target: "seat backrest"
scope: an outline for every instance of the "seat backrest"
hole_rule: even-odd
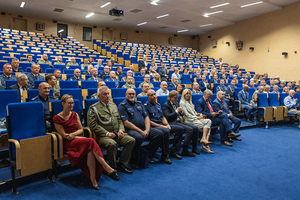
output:
[[[216,94],[213,94],[211,97],[211,101],[213,102],[216,98]]]
[[[6,89],[7,89],[12,85],[14,85],[18,83],[17,80],[6,80]]]
[[[113,101],[118,107],[119,105],[122,101],[126,99],[126,97],[115,97],[117,98],[113,98]]]
[[[19,94],[18,90],[0,90],[0,118],[6,117],[7,114],[6,107],[9,103],[15,103],[19,102]]]
[[[92,95],[96,93],[97,93],[97,88],[88,88],[88,98],[91,98]]]
[[[119,97],[125,97],[125,96],[127,89],[128,88],[112,88],[111,91],[112,98]]]
[[[116,83],[113,81],[105,81],[107,87],[111,89],[114,88],[116,88]],[[103,80],[105,80],[104,78]]]
[[[190,74],[182,74],[182,84],[191,84],[191,81]]]
[[[40,83],[45,82],[45,80],[35,80],[34,83],[34,88],[38,89]]]
[[[96,103],[100,100],[98,99],[85,99],[84,104],[85,102],[85,110],[84,114],[85,116],[91,105],[94,105],[92,104]]]
[[[258,108],[259,107],[269,107],[268,96],[268,94],[266,93],[257,93]]]
[[[269,98],[270,106],[280,106],[278,93],[269,93]]]
[[[28,101],[31,101],[31,99],[39,95],[39,93],[38,89],[28,89],[27,92],[27,97]],[[53,89],[50,89],[50,91],[49,96],[53,96]]]
[[[157,102],[160,103],[161,106],[163,106],[163,105],[167,100],[168,96],[167,95],[165,96],[157,96]],[[180,98],[178,97],[179,102],[180,100]]]
[[[152,83],[154,87],[160,87],[161,82],[150,82]]]
[[[67,80],[65,81],[59,81],[59,84],[60,88],[78,88],[78,81],[71,81]]]
[[[18,140],[35,137],[39,136],[46,135],[45,121],[44,116],[44,111],[42,102],[25,102],[23,103],[11,103],[7,106],[9,118],[8,127],[8,137],[14,139]]]
[[[192,102],[195,106],[196,105],[199,99],[203,97],[203,94],[193,94],[192,97]]]
[[[82,81],[81,84],[82,89],[95,88],[97,88],[97,82],[95,81]]]
[[[148,100],[147,96],[139,96],[141,97],[137,97],[137,101],[141,101],[143,105],[144,104],[145,104]]]
[[[61,102],[61,100],[55,100],[50,103],[51,104],[50,108],[51,107],[50,111],[53,115],[53,116],[58,114],[58,113],[62,112],[63,108]],[[74,103],[73,111],[75,111],[79,116],[80,117],[81,117],[80,112],[80,103],[78,99],[73,99],[75,104]]]
[[[280,100],[281,106],[284,106],[284,101],[285,97],[289,96],[288,95],[288,93],[280,93]]]

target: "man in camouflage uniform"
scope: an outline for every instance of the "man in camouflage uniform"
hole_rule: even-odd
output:
[[[54,65],[65,65],[65,63],[63,61],[62,56],[58,56],[57,59],[59,61],[55,62],[54,61]]]
[[[52,62],[48,60],[48,55],[47,54],[43,54],[42,56],[42,60],[41,58],[38,63],[41,64],[49,64],[50,68],[53,68]]]
[[[125,173],[130,174],[132,173],[132,170],[126,166],[129,161],[132,150],[135,144],[135,139],[127,134],[120,116],[117,107],[114,103],[110,102],[109,89],[107,86],[101,86],[98,91],[99,102],[94,104],[89,108],[88,115],[88,123],[90,128],[96,135],[96,140],[100,147],[105,147],[107,150],[107,156],[109,163],[111,167]],[[124,147],[118,163],[116,163],[117,149],[117,143]]]
[[[67,69],[71,68],[68,66],[73,65],[74,65],[78,66],[78,62],[77,64],[76,61],[75,57],[71,57],[70,61],[71,59],[71,62],[67,63],[66,68]]]
[[[135,88],[135,86],[132,82],[132,77],[128,76],[126,78],[126,84],[121,87],[124,88]]]
[[[55,100],[59,100],[60,98],[60,86],[56,84],[57,82],[57,80],[53,74],[48,74],[45,78],[46,82],[49,84],[51,90],[52,88],[53,90],[53,95],[55,99]]]

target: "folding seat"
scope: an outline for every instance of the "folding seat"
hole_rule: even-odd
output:
[[[277,93],[269,93],[268,96],[269,94],[269,98],[270,106],[274,107],[273,108],[273,110],[275,121],[280,121],[284,120],[284,106],[280,106],[279,99],[279,94]]]
[[[137,97],[137,101],[141,101],[142,104],[145,104],[148,100],[147,96],[139,96],[141,97]]]
[[[97,88],[88,88],[87,90],[88,96],[87,94],[87,99],[90,99],[93,94],[97,93]]]
[[[126,99],[125,95],[124,97],[119,97],[113,98],[113,103],[114,103],[118,106],[122,101]]]
[[[261,126],[261,122],[269,122],[273,121],[273,106],[272,108],[269,104],[268,95],[267,93],[257,93],[257,100],[258,114],[259,126]]]
[[[91,105],[93,105],[93,104],[98,102],[100,100],[98,99],[85,99],[84,102],[84,108],[83,112],[85,125],[86,127],[88,123],[87,116],[88,111]]]
[[[111,91],[112,98],[121,97],[125,97],[125,96],[127,89],[128,88],[112,88]]]
[[[74,74],[74,69],[64,69],[63,72],[65,74]],[[81,66],[76,66],[79,67]]]
[[[72,95],[74,100],[76,99],[79,100],[79,107],[82,112],[83,110],[83,98],[81,89],[69,88],[61,88],[60,93],[61,97],[66,94]]]
[[[192,85],[191,84],[191,75],[189,74],[182,74],[182,84]]]
[[[12,103],[8,104],[7,109],[8,116],[7,117],[7,127],[9,147],[9,151],[10,165],[12,180],[13,193],[17,195],[17,186],[15,174],[16,171],[23,177],[45,171],[48,171],[48,178],[52,181],[52,159],[56,160],[58,155],[57,152],[57,140],[55,134],[47,134],[45,126],[44,111],[42,102],[26,102],[24,103]]]
[[[7,89],[12,85],[17,84],[17,80],[7,80],[5,81],[6,83],[6,89]]]
[[[203,94],[192,94],[192,102],[195,106],[196,105],[199,99],[203,97]]]
[[[40,83],[45,82],[45,80],[35,80],[34,83],[34,88],[37,89],[38,89]]]
[[[111,89],[114,88],[116,88],[116,83],[113,81],[105,81],[107,87]]]

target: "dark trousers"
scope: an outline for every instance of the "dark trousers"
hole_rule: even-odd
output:
[[[238,133],[240,128],[241,122],[242,121],[238,118],[234,116],[231,116],[233,117],[228,119],[234,124],[234,127],[232,131],[235,133]]]
[[[220,132],[221,140],[223,141],[227,141],[228,139],[228,137],[225,126],[223,122],[221,117],[218,116],[216,117],[211,118],[212,124],[212,126],[219,126],[220,128]]]
[[[169,144],[170,130],[166,128],[158,127],[154,127],[156,128],[152,128],[158,130],[163,134],[162,145],[161,144],[162,148],[162,157],[166,157],[169,153]]]
[[[192,140],[192,145],[195,146],[197,146],[197,142],[199,133],[198,127],[184,122],[183,123],[177,122],[172,122],[174,123],[170,123],[170,125],[175,125],[179,126],[183,128],[185,133],[186,133],[184,140],[183,146],[186,147],[188,147]]]
[[[171,151],[175,151],[176,152],[180,149],[181,145],[182,135],[185,131],[183,127],[178,125],[172,124],[170,124],[171,128],[170,135],[173,135],[174,133],[174,137],[173,146],[171,147]]]
[[[135,145],[133,149],[132,156],[132,161],[135,162],[139,161],[141,145],[145,139],[150,141],[150,142],[147,147],[147,148],[149,152],[149,157],[152,158],[155,156],[157,150],[163,139],[163,133],[159,130],[154,128],[150,128],[150,130],[149,134],[147,138],[143,138],[141,134],[136,131],[132,130],[127,130],[126,132],[135,139]]]

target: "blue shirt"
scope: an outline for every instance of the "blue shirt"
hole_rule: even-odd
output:
[[[47,120],[51,119],[50,118],[49,103],[55,100],[55,98],[51,96],[48,96],[46,100],[42,97],[39,95],[31,99],[31,101],[41,101],[43,104],[44,113],[46,121]]]
[[[169,95],[169,91],[168,90],[164,91],[160,88],[160,89],[157,90],[156,93],[157,96],[165,96]]]
[[[6,87],[6,80],[17,80],[15,76],[12,75],[10,76],[9,77],[4,74],[3,74],[1,75],[0,76],[0,85],[3,85],[1,86]]]
[[[75,77],[72,77],[68,80],[75,81],[83,81],[85,80],[80,77],[78,78],[74,76]]]
[[[119,113],[121,117],[122,120],[125,121],[127,120],[132,123],[139,128],[143,130],[145,130],[145,118],[149,116],[148,115],[143,105],[140,101],[136,101],[133,103],[132,103],[126,99],[120,103],[118,107]]]
[[[34,87],[34,81],[37,80],[45,80],[45,78],[39,74],[35,75],[34,75],[31,73],[27,75],[28,79],[30,85]]]
[[[295,98],[290,98],[292,97],[289,96],[285,97],[284,101],[284,105],[289,109],[295,108],[298,104],[299,103],[295,103]]]
[[[151,121],[152,121],[158,124],[162,124],[162,118],[164,117],[163,114],[162,109],[160,104],[158,103],[153,104],[148,101],[144,104],[145,108],[145,109]]]

